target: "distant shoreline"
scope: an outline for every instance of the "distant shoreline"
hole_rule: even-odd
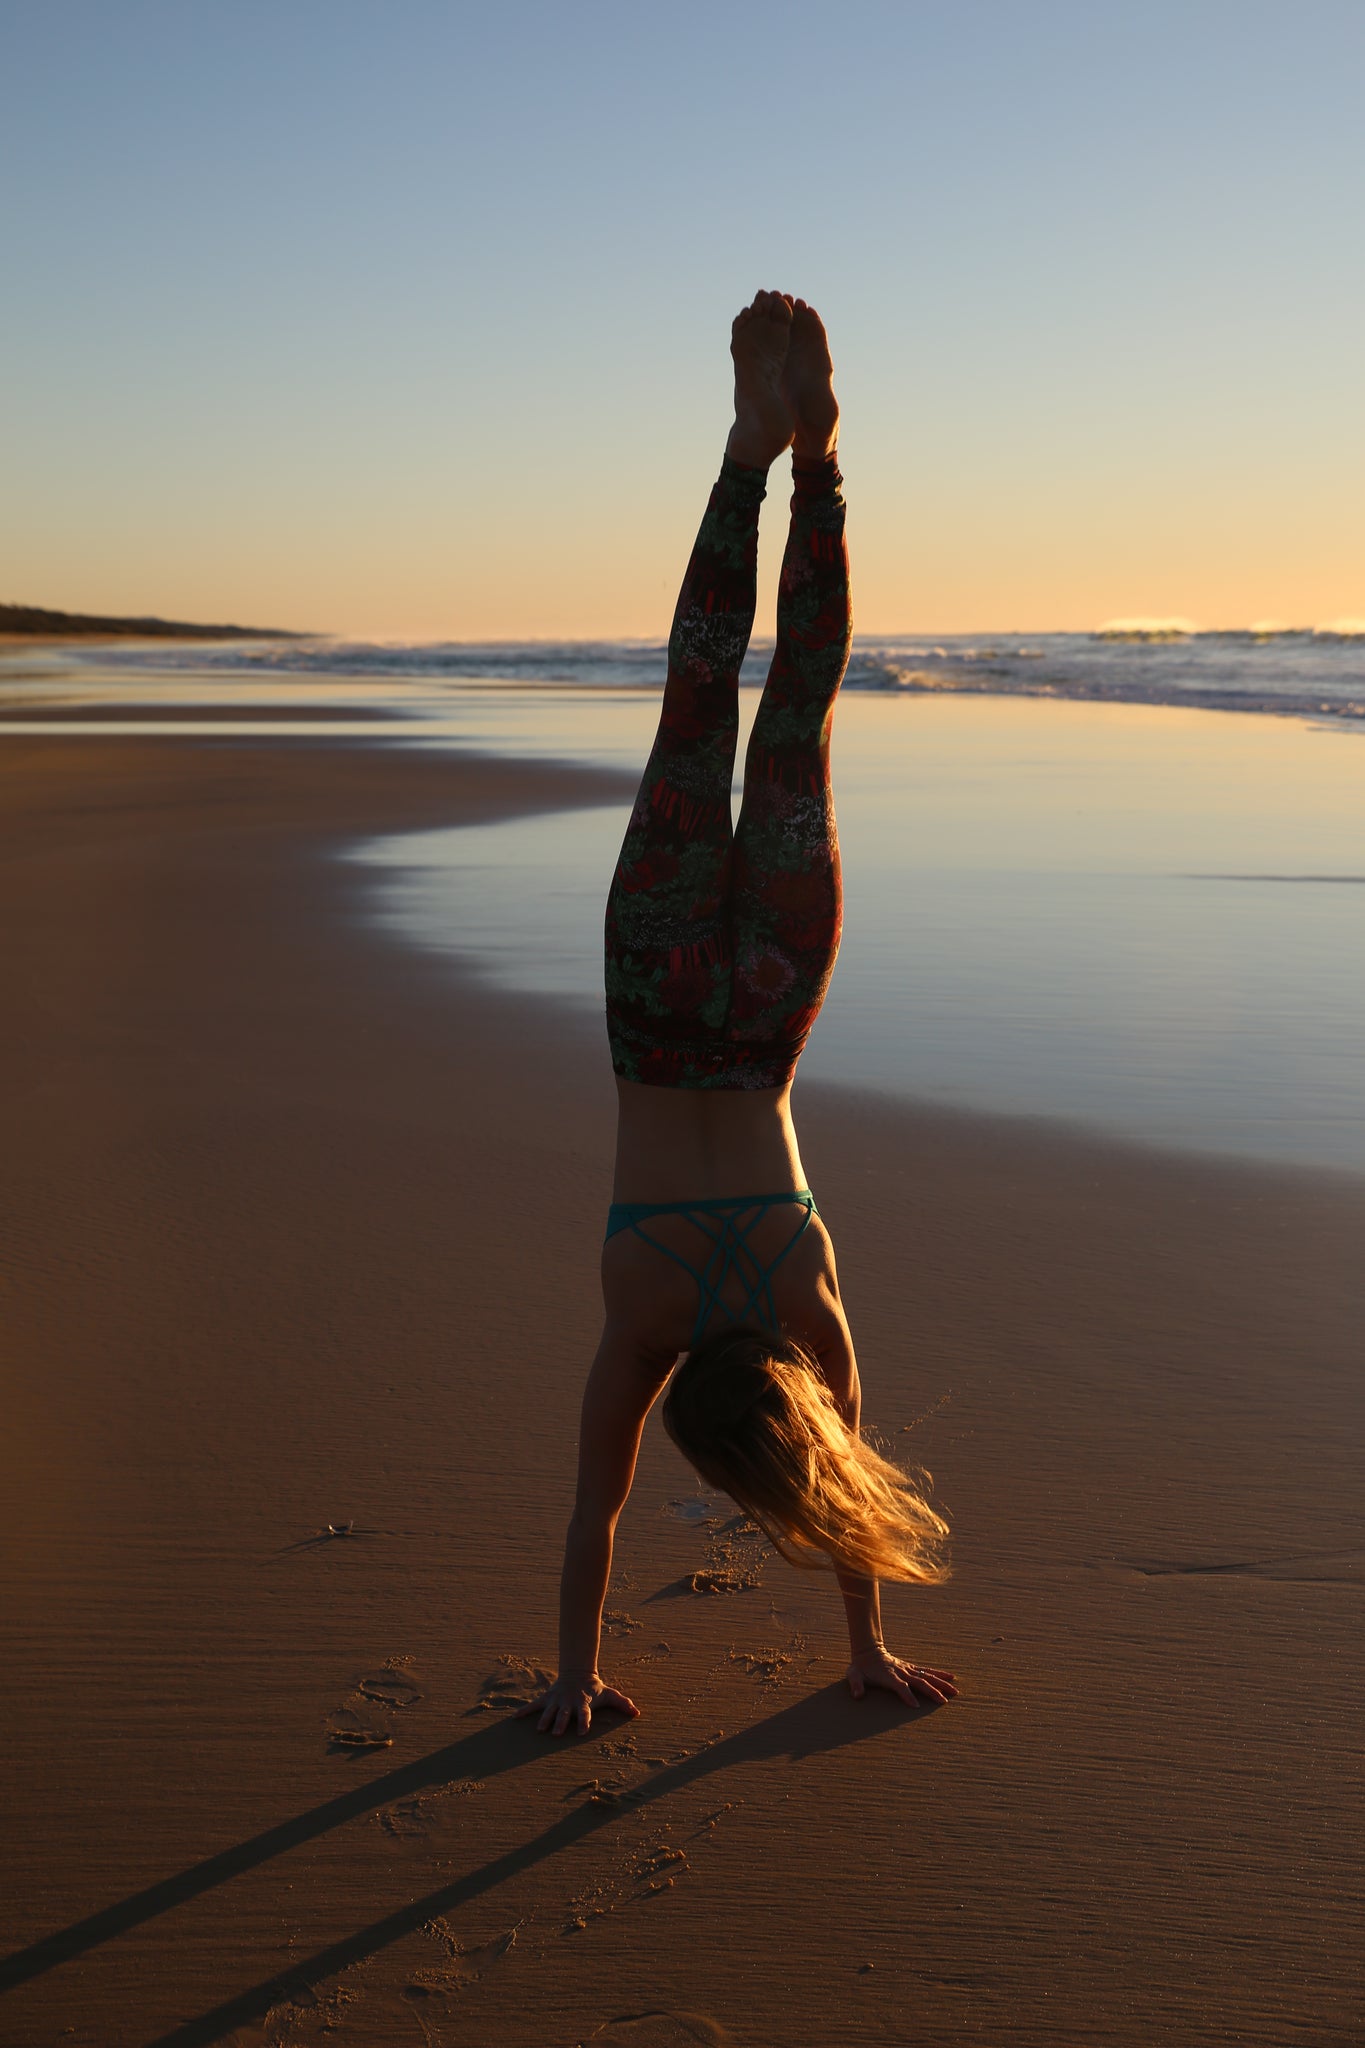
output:
[[[59,638],[88,637],[210,639],[282,638],[298,639],[312,636],[294,631],[224,624],[196,624],[151,617],[129,618],[78,614],[20,605],[0,604],[0,638]]]

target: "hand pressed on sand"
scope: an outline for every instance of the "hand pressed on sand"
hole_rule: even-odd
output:
[[[862,1699],[869,1687],[888,1690],[911,1706],[921,1700],[941,1705],[959,1694],[952,1674],[936,1668],[919,1666],[892,1655],[879,1643],[853,1655],[846,1676],[853,1698]]]
[[[618,1689],[608,1685],[595,1673],[583,1678],[559,1677],[546,1693],[517,1712],[516,1719],[538,1715],[537,1731],[560,1737],[576,1726],[576,1732],[586,1735],[590,1731],[594,1709],[611,1709],[630,1719],[639,1717],[640,1711],[629,1697]]]

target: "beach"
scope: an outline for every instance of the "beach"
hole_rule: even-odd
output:
[[[555,1598],[582,1379],[597,1333],[596,1259],[610,1179],[612,1085],[598,1026],[575,1009],[499,988],[376,921],[367,872],[336,856],[373,837],[629,801],[625,771],[319,738],[6,736],[0,754],[0,895],[7,938],[4,1451],[6,1859],[0,2041],[10,2044],[397,2043],[824,2048],[824,2043],[1219,2044],[1338,2048],[1359,2039],[1364,1539],[1360,1486],[1363,1179],[1180,1153],[801,1080],[802,1152],[838,1249],[871,1425],[932,1473],[956,1535],[950,1583],[886,1595],[892,1644],[958,1674],[962,1699],[930,1714],[846,1696],[835,1588],[772,1559],[696,1482],[653,1421],[620,1533],[602,1666],[645,1710],[557,1746],[508,1713],[553,1666]]]

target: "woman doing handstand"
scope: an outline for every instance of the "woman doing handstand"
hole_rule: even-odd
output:
[[[792,1074],[829,982],[840,938],[842,890],[828,760],[834,702],[849,654],[850,608],[831,358],[821,319],[804,301],[760,291],[732,327],[737,415],[674,614],[661,719],[611,887],[606,917],[606,1015],[620,1102],[614,1190],[602,1266],[606,1321],[583,1401],[577,1495],[563,1561],[559,1677],[531,1709],[544,1732],[586,1731],[598,1706],[635,1716],[635,1704],[598,1674],[600,1631],[617,1519],[631,1487],[645,1417],[667,1383],[664,1426],[705,1482],[727,1492],[795,1564],[833,1564],[848,1612],[851,1692],[881,1686],[909,1702],[953,1697],[953,1675],[894,1657],[881,1639],[878,1579],[940,1580],[943,1523],[902,1473],[859,1438],[860,1385],[830,1241],[803,1175],[790,1108]],[[755,611],[758,516],[770,463],[791,446],[795,489],[778,599],[776,648],[748,747],[740,822],[732,832],[730,795],[738,732],[738,678]]]

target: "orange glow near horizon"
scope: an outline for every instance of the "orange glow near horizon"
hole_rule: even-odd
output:
[[[4,600],[75,611],[247,624],[360,638],[430,640],[660,638],[667,632],[674,596],[710,479],[705,468],[677,462],[673,473],[604,506],[527,487],[523,503],[504,492],[473,525],[450,503],[342,520],[334,505],[326,525],[219,506],[211,547],[149,503],[138,521],[105,524],[97,499],[87,501],[88,521],[68,513],[61,549],[46,550],[40,526],[10,555]],[[1040,498],[1032,507],[983,483],[978,502],[959,490],[947,501],[929,487],[909,506],[887,476],[846,454],[857,631],[862,635],[1090,631],[1123,619],[1176,620],[1198,628],[1359,626],[1363,607],[1360,559],[1351,525],[1320,506],[1311,524],[1294,511],[1254,532],[1235,506],[1144,505],[1134,499],[1089,504],[1086,517]],[[784,523],[783,482],[775,475],[762,525],[758,634],[770,629]]]

